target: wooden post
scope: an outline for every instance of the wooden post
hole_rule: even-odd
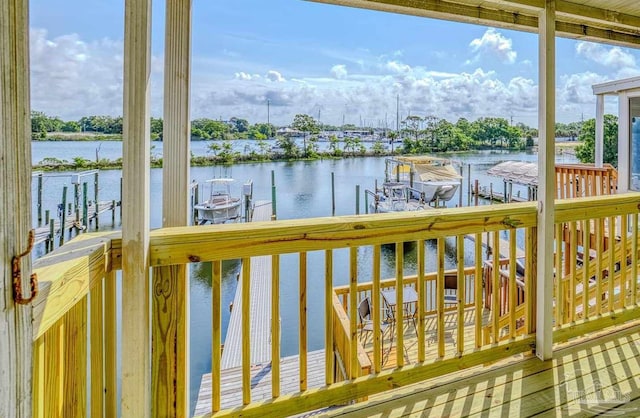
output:
[[[74,210],[76,217],[75,219],[77,223],[80,220],[79,216],[80,196],[80,182],[72,184],[74,185],[74,200],[73,204],[74,206]]]
[[[55,236],[55,223],[54,219],[50,219],[49,222],[49,237],[50,237],[47,244],[47,252],[52,251],[54,250],[55,240],[54,242]]]
[[[331,187],[332,207],[332,216],[335,216],[335,179],[334,172],[332,172],[331,175]]]
[[[365,190],[364,198],[365,210],[365,214],[367,214],[369,213],[368,206],[369,208],[368,201],[368,194]]]
[[[190,102],[191,0],[166,0],[165,29],[163,159],[163,227],[188,226],[190,219],[189,196],[191,191],[189,175],[190,163]],[[153,292],[152,357],[152,416],[157,417],[189,416],[189,283],[186,265],[174,265],[153,269],[153,289],[166,289],[162,292]]]
[[[89,223],[88,218],[88,204],[87,197],[88,187],[87,182],[83,182],[83,204],[82,208],[83,212],[82,219],[82,224],[85,228],[85,232],[86,230],[87,232]]]
[[[95,220],[95,229],[98,230],[99,228],[99,174],[97,171],[94,175],[94,196],[95,214],[94,216]]]
[[[37,188],[38,188],[37,193],[37,209],[38,225],[41,225],[42,221],[42,199],[43,179],[43,175],[41,172],[39,175],[38,173]]]
[[[66,224],[67,202],[67,188],[66,184],[63,188],[62,200],[61,207],[62,205],[60,224],[60,235],[59,246],[62,246],[64,243],[64,237]]]
[[[471,169],[470,168],[471,164],[467,164],[467,193],[468,191],[467,198],[468,196],[467,202],[467,206],[471,206],[471,181],[470,177],[471,173]]]
[[[49,224],[50,216],[50,210],[46,210],[45,213],[45,225],[48,225]]]
[[[462,207],[463,205],[463,182],[464,166],[461,166],[460,169],[460,177],[461,175],[459,190],[459,207]]]
[[[3,238],[0,247],[0,303],[0,391],[0,417],[27,417],[32,415],[32,306],[15,304],[12,297],[12,283],[11,258],[27,249],[28,233],[32,225],[31,194],[31,136],[29,87],[29,51],[28,0],[7,0],[0,2],[0,162],[0,175],[3,180],[0,184],[0,234]],[[31,296],[29,278],[31,271],[31,256],[21,258],[22,292],[26,298]]]
[[[123,418],[149,418],[151,414],[150,391],[150,376],[149,271],[149,228],[150,122],[149,107],[151,24],[151,0],[125,0],[124,45],[124,77],[123,132],[123,185],[121,197],[122,225],[122,317],[127,319],[123,321],[122,334],[122,357],[121,412]]]
[[[474,201],[474,205],[477,206],[478,206],[479,202],[479,181],[477,178],[474,182],[474,196],[475,194]]]
[[[112,200],[112,226],[115,227],[115,219],[116,205],[116,201],[114,200]]]
[[[595,124],[596,122],[595,131],[595,167],[599,168],[603,167],[604,131],[604,95],[599,93],[596,97],[596,113]]]
[[[360,185],[356,185],[356,192],[355,190],[356,196],[356,206],[355,211],[356,215],[359,215],[360,213]]]
[[[542,360],[551,359],[553,350],[553,274],[555,171],[554,164],[555,118],[555,0],[545,0],[545,7],[539,16],[539,144],[538,165],[539,181],[538,212],[537,287],[536,298],[537,302],[536,335],[536,355]]]
[[[121,176],[120,183],[120,200],[119,198],[120,204],[120,208],[119,213],[121,226],[122,224],[123,206],[122,195],[123,197],[123,179]]]
[[[275,175],[274,170],[271,170],[271,181],[272,203],[272,213],[271,220],[276,220],[277,218],[277,209],[276,194]]]

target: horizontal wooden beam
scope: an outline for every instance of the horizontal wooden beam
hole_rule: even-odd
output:
[[[39,259],[35,262],[33,271],[39,276],[39,292],[33,303],[33,340],[38,339],[52,325],[62,317],[79,301],[88,294],[89,290],[102,279],[111,268],[109,257],[111,241],[118,233],[99,233],[95,234],[83,234],[46,256]]]
[[[311,0],[315,2],[402,14],[490,26],[536,33],[538,29],[538,14],[544,3],[536,0],[502,1],[477,1],[478,4],[460,3],[452,1],[425,0]],[[607,10],[578,5],[566,1],[558,2],[560,12],[556,17],[556,31],[558,36],[631,47],[640,46],[640,16],[627,15]]]
[[[150,240],[151,264],[155,266],[288,253],[380,244],[446,237],[454,234],[469,234],[507,229],[511,227],[523,228],[536,225],[536,202],[528,202],[505,205],[485,206],[410,212],[293,220],[274,222],[261,222],[242,224],[165,228],[151,232]]]
[[[618,216],[626,214],[640,213],[640,193],[635,192],[616,195],[611,195],[569,199],[556,200],[555,209],[555,223],[575,221],[613,216]]]

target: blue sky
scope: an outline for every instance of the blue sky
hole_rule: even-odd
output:
[[[266,121],[268,99],[270,120],[279,125],[289,124],[296,113],[306,113],[332,124],[350,123],[376,127],[394,127],[396,122],[396,96],[400,97],[401,120],[409,114],[422,116],[433,115],[454,121],[461,117],[472,120],[487,116],[503,117],[533,126],[537,125],[537,68],[538,40],[535,34],[320,4],[298,0],[195,0],[194,4],[192,68],[192,117],[229,118],[233,116],[245,118],[252,123]],[[123,0],[30,0],[31,22],[32,108],[68,120],[91,114],[121,115],[122,109]],[[592,118],[595,113],[595,99],[591,90],[591,84],[613,79],[640,75],[640,55],[637,50],[563,39],[557,39],[557,120],[563,122]],[[153,3],[152,115],[162,116],[164,1]],[[616,112],[616,100],[607,100],[607,112]]]

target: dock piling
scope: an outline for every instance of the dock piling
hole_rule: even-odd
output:
[[[360,213],[360,185],[356,185],[356,215],[359,215]]]
[[[43,182],[43,175],[41,172],[38,176],[37,185],[38,183],[37,198],[37,211],[38,225],[40,226],[42,222],[42,204]]]
[[[116,205],[116,201],[114,200],[112,200],[112,226],[115,227],[115,219]]]
[[[46,210],[45,213],[45,225],[48,225],[49,224],[50,216],[50,210]]]
[[[277,218],[277,214],[276,195],[275,174],[274,170],[271,170],[271,177],[272,199],[272,211],[271,220],[276,220]]]
[[[63,190],[61,207],[60,234],[59,246],[62,246],[64,243],[64,233],[66,223],[67,195],[67,188],[66,184],[63,188]]]
[[[331,186],[332,206],[332,216],[335,216],[335,179],[334,172],[332,172],[331,175]]]
[[[88,186],[87,182],[83,182],[82,187],[83,185],[83,192],[82,213],[82,224],[85,228],[85,232],[87,230],[89,225],[88,212],[88,199],[87,201]],[[96,209],[96,218],[98,213],[97,208]]]
[[[55,244],[54,240],[55,236],[55,223],[54,219],[50,219],[49,222],[49,237],[46,242],[45,245],[45,253],[47,253],[54,250],[54,246]]]
[[[95,217],[95,229],[98,230],[99,228],[99,178],[99,174],[97,171],[94,175],[94,194],[95,214],[94,219]]]

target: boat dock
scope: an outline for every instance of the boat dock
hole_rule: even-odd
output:
[[[271,329],[270,325],[271,315],[271,276],[272,260],[271,256],[251,257],[250,295],[251,301],[250,315],[251,321],[251,364],[260,364],[271,361],[271,345],[270,341]],[[242,280],[242,274],[240,274],[233,303],[233,307],[230,318],[224,343],[224,348],[221,360],[222,370],[242,366],[242,288],[244,284]],[[271,219],[271,201],[259,201],[255,204],[251,221],[267,221]]]
[[[242,366],[228,369],[222,369],[221,374],[221,409],[233,408],[242,405]],[[253,365],[251,371],[251,397],[252,401],[268,400],[272,398],[271,371],[271,361]],[[300,368],[298,354],[280,359],[280,387],[282,393],[294,393],[299,391],[299,377]],[[307,353],[308,387],[322,387],[325,383],[325,353],[323,349]],[[204,416],[210,414],[212,410],[212,392],[211,372],[202,376],[201,383],[196,406],[194,416]]]

